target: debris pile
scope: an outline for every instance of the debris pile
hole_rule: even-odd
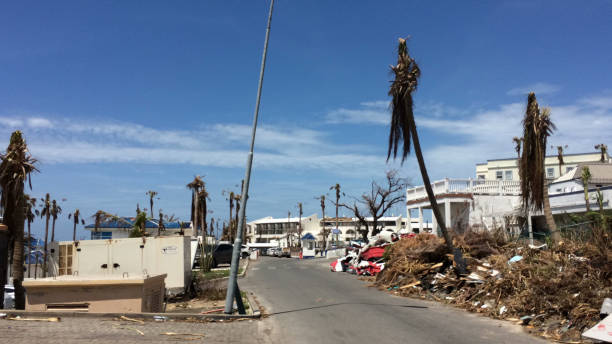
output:
[[[448,252],[442,239],[429,234],[420,234],[410,239],[403,239],[388,247],[385,255],[386,267],[376,278],[376,285],[404,296],[415,296],[449,303],[496,318],[512,320],[527,326],[542,336],[556,340],[579,340],[581,333],[600,321],[600,308],[605,298],[612,296],[612,250],[603,251],[589,244],[563,243],[550,250],[547,246],[525,246],[515,243],[506,243],[487,232],[469,232],[463,236],[455,236],[455,245],[463,251],[470,273],[459,277],[453,267],[453,255]]]

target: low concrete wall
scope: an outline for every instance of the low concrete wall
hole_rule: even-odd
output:
[[[346,250],[343,248],[338,248],[340,249],[336,249],[328,250],[326,256],[328,258],[335,258],[344,257],[346,253]]]

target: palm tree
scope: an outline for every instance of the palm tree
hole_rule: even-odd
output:
[[[58,205],[56,200],[53,200],[52,203],[50,211],[53,220],[52,221],[51,241],[52,242],[54,242],[55,224],[57,219],[59,215],[62,211],[62,208]]]
[[[388,93],[392,98],[391,107],[392,112],[387,160],[392,156],[396,158],[400,144],[402,144],[402,164],[410,152],[411,138],[428,198],[433,212],[444,238],[448,250],[454,253],[459,273],[466,273],[465,263],[460,250],[455,250],[436,200],[427,171],[421,149],[413,111],[413,99],[412,94],[417,88],[420,70],[414,59],[409,55],[405,39],[400,37],[398,47],[398,60],[396,65],[391,67],[392,72],[395,76]]]
[[[581,173],[581,177],[583,185],[584,192],[584,196],[586,208],[586,213],[590,212],[589,190],[589,184],[591,179],[591,175],[590,170],[588,166],[583,166]]]
[[[28,253],[28,278],[32,277],[31,276],[31,272],[32,248],[31,225],[35,218],[40,212],[35,208],[37,200],[36,198],[33,198],[26,194],[25,196],[26,202],[26,213],[25,215],[28,226],[27,239],[28,237],[28,248],[29,246]]]
[[[164,216],[162,210],[163,209],[159,209],[159,213],[158,228],[157,236],[160,236],[161,234],[162,229],[166,230],[165,229],[164,222]]]
[[[199,203],[198,194],[200,190],[204,184],[200,176],[195,176],[193,181],[186,185],[188,189],[192,191],[191,215],[191,220],[193,224],[193,235],[197,237],[198,233],[198,216],[199,206],[198,208]]]
[[[520,162],[521,153],[522,141],[524,139],[517,137],[513,137],[513,141],[515,146],[515,150],[517,153],[517,163]]]
[[[299,219],[298,226],[298,247],[301,247],[302,229],[301,222],[301,220],[303,213],[302,203],[300,202],[298,202]]]
[[[602,143],[594,146],[594,148],[600,150],[601,153],[600,162],[605,162],[605,157],[607,153],[607,145],[606,145]]]
[[[562,165],[564,164],[563,153],[564,148],[565,148],[569,147],[566,145],[564,146],[556,146],[557,150],[557,155],[559,166],[559,175],[560,177],[563,173],[562,172]],[[551,146],[551,148],[555,148],[555,146]]]
[[[43,251],[43,263],[42,267],[43,277],[46,277],[47,273],[46,265],[47,261],[48,234],[49,230],[49,223],[51,216],[51,204],[50,195],[48,192],[45,197],[44,202],[41,206],[43,207],[40,212],[40,216],[45,218],[45,233]]]
[[[330,190],[335,190],[336,196],[336,200],[335,205],[336,211],[335,216],[336,214],[336,233],[338,233],[339,229],[338,227],[339,227],[338,213],[340,194],[340,186],[337,182],[335,185],[330,187]],[[336,243],[337,241],[337,235],[339,234],[334,234],[336,235]]]
[[[229,238],[230,242],[232,242],[233,228],[233,213],[235,196],[233,191],[232,190],[229,194]]]
[[[69,219],[73,218],[73,241],[76,241],[76,228],[80,221],[83,226],[85,224],[84,220],[80,217],[80,213],[79,209],[77,209],[73,212],[75,213],[69,213],[68,218]]]
[[[26,199],[24,193],[24,185],[27,180],[31,190],[31,172],[38,171],[34,164],[38,161],[31,157],[21,131],[14,131],[11,136],[5,154],[0,154],[0,185],[2,189],[1,204],[4,210],[3,222],[8,226],[9,234],[13,240],[13,283],[15,290],[15,305],[17,309],[25,309],[25,291],[22,285],[23,277],[24,239],[24,223],[26,219]],[[4,296],[4,286],[6,282],[6,266],[0,266],[0,290]],[[0,261],[8,262],[8,251],[0,253],[4,256]]]
[[[551,212],[548,194],[548,188],[545,177],[545,165],[546,145],[547,139],[555,129],[555,127],[550,118],[550,110],[546,108],[540,111],[535,94],[533,92],[528,95],[527,106],[523,122],[523,152],[519,169],[521,184],[521,190],[523,206],[527,213],[532,209],[538,211],[544,211],[546,222],[551,232],[551,237],[554,242],[560,241],[560,234],[558,231]]]
[[[206,189],[205,183],[204,182],[198,194],[198,202],[200,209],[199,208],[201,232],[204,238],[206,237],[207,229],[208,229],[207,222],[207,202],[210,198],[208,193]]]
[[[322,227],[323,245],[322,249],[325,249],[326,247],[326,241],[327,235],[325,227],[325,199],[326,199],[325,195],[321,195],[319,198],[320,200],[320,204],[322,212]]]
[[[153,213],[154,213],[153,209],[155,196],[156,197],[158,194],[158,192],[151,190],[150,190],[145,194],[149,196],[150,204],[150,208],[151,218],[155,217],[154,216]]]

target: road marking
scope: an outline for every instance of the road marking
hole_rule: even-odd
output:
[[[274,266],[269,266],[268,269],[271,270],[276,270],[276,267]]]
[[[252,268],[250,269],[254,271],[256,270],[258,270],[260,269],[256,267],[254,267]]]

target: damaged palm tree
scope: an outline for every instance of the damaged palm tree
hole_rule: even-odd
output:
[[[527,107],[524,118],[522,122],[523,126],[523,152],[521,158],[519,171],[521,184],[521,192],[523,208],[529,218],[531,210],[544,212],[547,224],[551,233],[551,237],[554,242],[560,242],[560,234],[558,231],[551,212],[548,194],[548,188],[545,177],[545,159],[547,143],[547,139],[555,129],[555,127],[550,118],[550,110],[546,108],[540,111],[535,94],[533,92],[528,95]]]
[[[410,152],[412,139],[415,154],[418,162],[426,192],[434,215],[444,238],[448,250],[454,254],[459,274],[466,274],[466,265],[460,250],[455,249],[438,206],[427,171],[421,149],[413,111],[413,99],[412,95],[417,89],[420,70],[414,59],[409,55],[405,39],[400,37],[398,47],[398,60],[396,65],[390,67],[395,77],[388,93],[392,97],[391,108],[392,112],[390,130],[387,161],[393,155],[394,160],[397,156],[398,148],[402,147],[402,164]]]
[[[76,232],[77,226],[80,222],[82,225],[86,225],[85,224],[84,220],[80,217],[80,213],[79,209],[77,209],[73,212],[75,213],[71,213],[68,215],[68,219],[72,219],[73,221],[73,241],[76,241]]]
[[[5,154],[0,154],[0,185],[2,189],[1,203],[4,210],[3,222],[7,225],[13,244],[13,265],[12,270],[15,293],[15,309],[25,309],[25,291],[22,285],[24,274],[24,245],[23,241],[24,235],[24,225],[26,218],[26,200],[24,192],[24,185],[27,180],[31,190],[31,181],[30,174],[37,170],[35,166],[36,159],[32,158],[28,150],[27,145],[20,131],[16,131],[12,134]],[[0,277],[0,290],[4,296],[4,289],[6,274],[2,273]],[[0,272],[5,272],[7,267],[0,267]],[[0,252],[1,255],[7,256],[9,252]],[[0,259],[3,263],[7,259]]]
[[[39,210],[35,209],[37,200],[36,198],[33,198],[26,194],[25,196],[26,200],[26,208],[25,213],[26,219],[28,226],[28,232],[27,236],[28,244],[28,269],[27,267],[28,274],[28,278],[32,277],[31,276],[31,270],[32,250],[32,246],[33,242],[31,234],[31,225],[39,214]],[[34,254],[36,261],[37,259],[37,251]]]

